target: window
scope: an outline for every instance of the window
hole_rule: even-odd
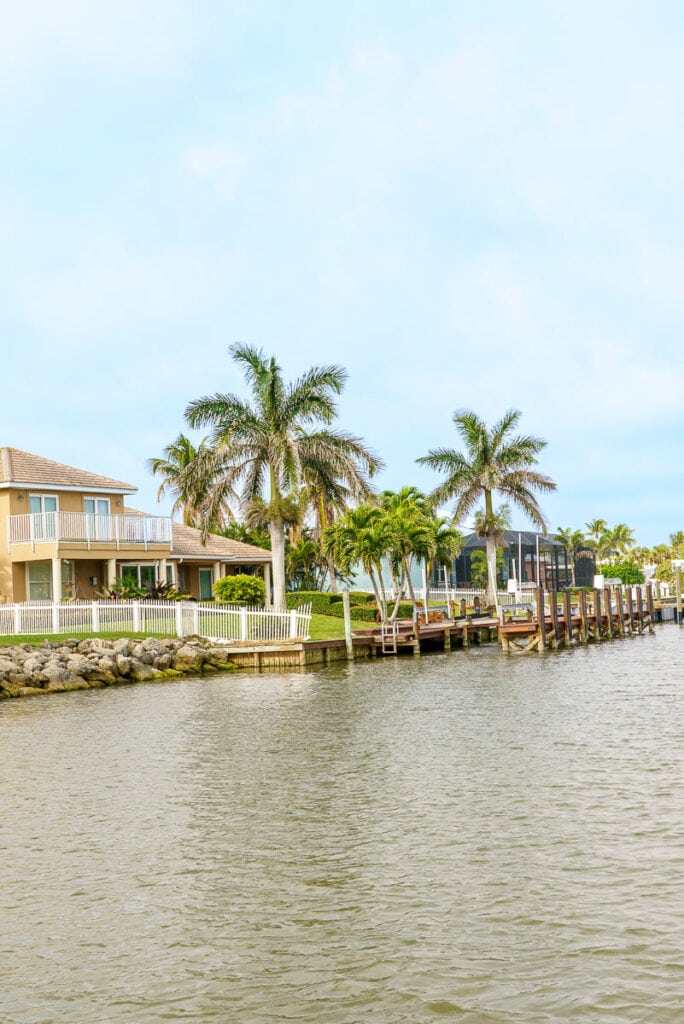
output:
[[[127,583],[134,586],[146,587],[151,590],[156,586],[157,580],[157,568],[155,564],[143,563],[129,563],[121,565],[120,574],[121,578]]]
[[[112,538],[112,525],[110,517],[110,504],[108,498],[84,498],[84,511],[88,518],[86,524],[87,536],[92,539],[99,540],[108,540]]]
[[[166,563],[166,581],[168,585],[173,586],[174,584],[174,580],[173,563]]]
[[[29,601],[44,601],[52,599],[52,567],[50,562],[32,562],[28,563],[28,595]]]
[[[29,511],[31,515],[31,528],[32,536],[36,539],[54,539],[56,534],[57,497],[55,495],[29,494]]]

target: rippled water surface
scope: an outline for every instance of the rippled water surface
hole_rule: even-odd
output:
[[[505,658],[492,646],[464,653],[372,662],[302,674],[225,677],[55,696],[0,704],[0,1021],[4,1024],[155,1024],[166,1021],[333,1024],[427,1022],[678,1022],[684,1020],[684,770],[684,631],[671,624],[650,635],[561,654]]]

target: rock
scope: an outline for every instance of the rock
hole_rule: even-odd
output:
[[[18,664],[13,660],[8,657],[0,656],[0,675],[5,675],[9,676],[10,674],[19,670]]]
[[[108,655],[98,659],[97,664],[98,675],[104,674],[113,676],[116,675],[118,668],[116,660],[113,656]]]
[[[99,661],[91,661],[82,654],[71,654],[66,661],[66,667],[71,676],[78,677],[76,676],[86,677],[92,673],[99,670]]]
[[[185,643],[176,653],[173,663],[173,668],[182,672],[200,672],[206,657],[205,652]]]
[[[116,664],[116,670],[118,674],[123,677],[128,676],[131,670],[131,658],[118,653],[115,660]]]
[[[133,644],[128,638],[121,638],[113,642],[113,649],[116,653],[130,658],[133,648]]]
[[[135,659],[131,659],[130,678],[136,682],[142,682],[162,678],[163,674],[153,668],[149,664]]]
[[[43,668],[42,676],[50,685],[63,683],[70,679],[70,673],[64,666],[55,661],[51,661]]]

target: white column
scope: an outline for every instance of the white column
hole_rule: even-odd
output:
[[[213,564],[212,579],[212,583],[216,583],[221,578],[222,574],[222,564],[219,560]]]
[[[52,601],[60,601],[62,598],[62,572],[61,574],[62,560],[58,557],[52,557]]]
[[[160,559],[158,562],[158,582],[163,583],[167,583],[167,563],[166,559]]]
[[[269,563],[264,563],[264,579],[266,595],[266,606],[271,606],[272,602],[271,593],[271,568]]]
[[[116,558],[112,558],[107,560],[107,586],[111,588],[114,584],[116,577]]]

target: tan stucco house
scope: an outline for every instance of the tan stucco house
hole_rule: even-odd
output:
[[[271,551],[211,534],[204,545],[198,530],[172,522],[171,518],[144,514],[126,506],[126,500],[138,490],[135,486],[8,447],[0,448],[0,535],[5,539],[0,545],[0,602],[13,602],[70,598],[94,600],[105,586],[110,586],[121,575],[144,585],[166,580],[197,599],[211,599],[213,582],[223,576],[246,571],[263,575],[269,595]]]

